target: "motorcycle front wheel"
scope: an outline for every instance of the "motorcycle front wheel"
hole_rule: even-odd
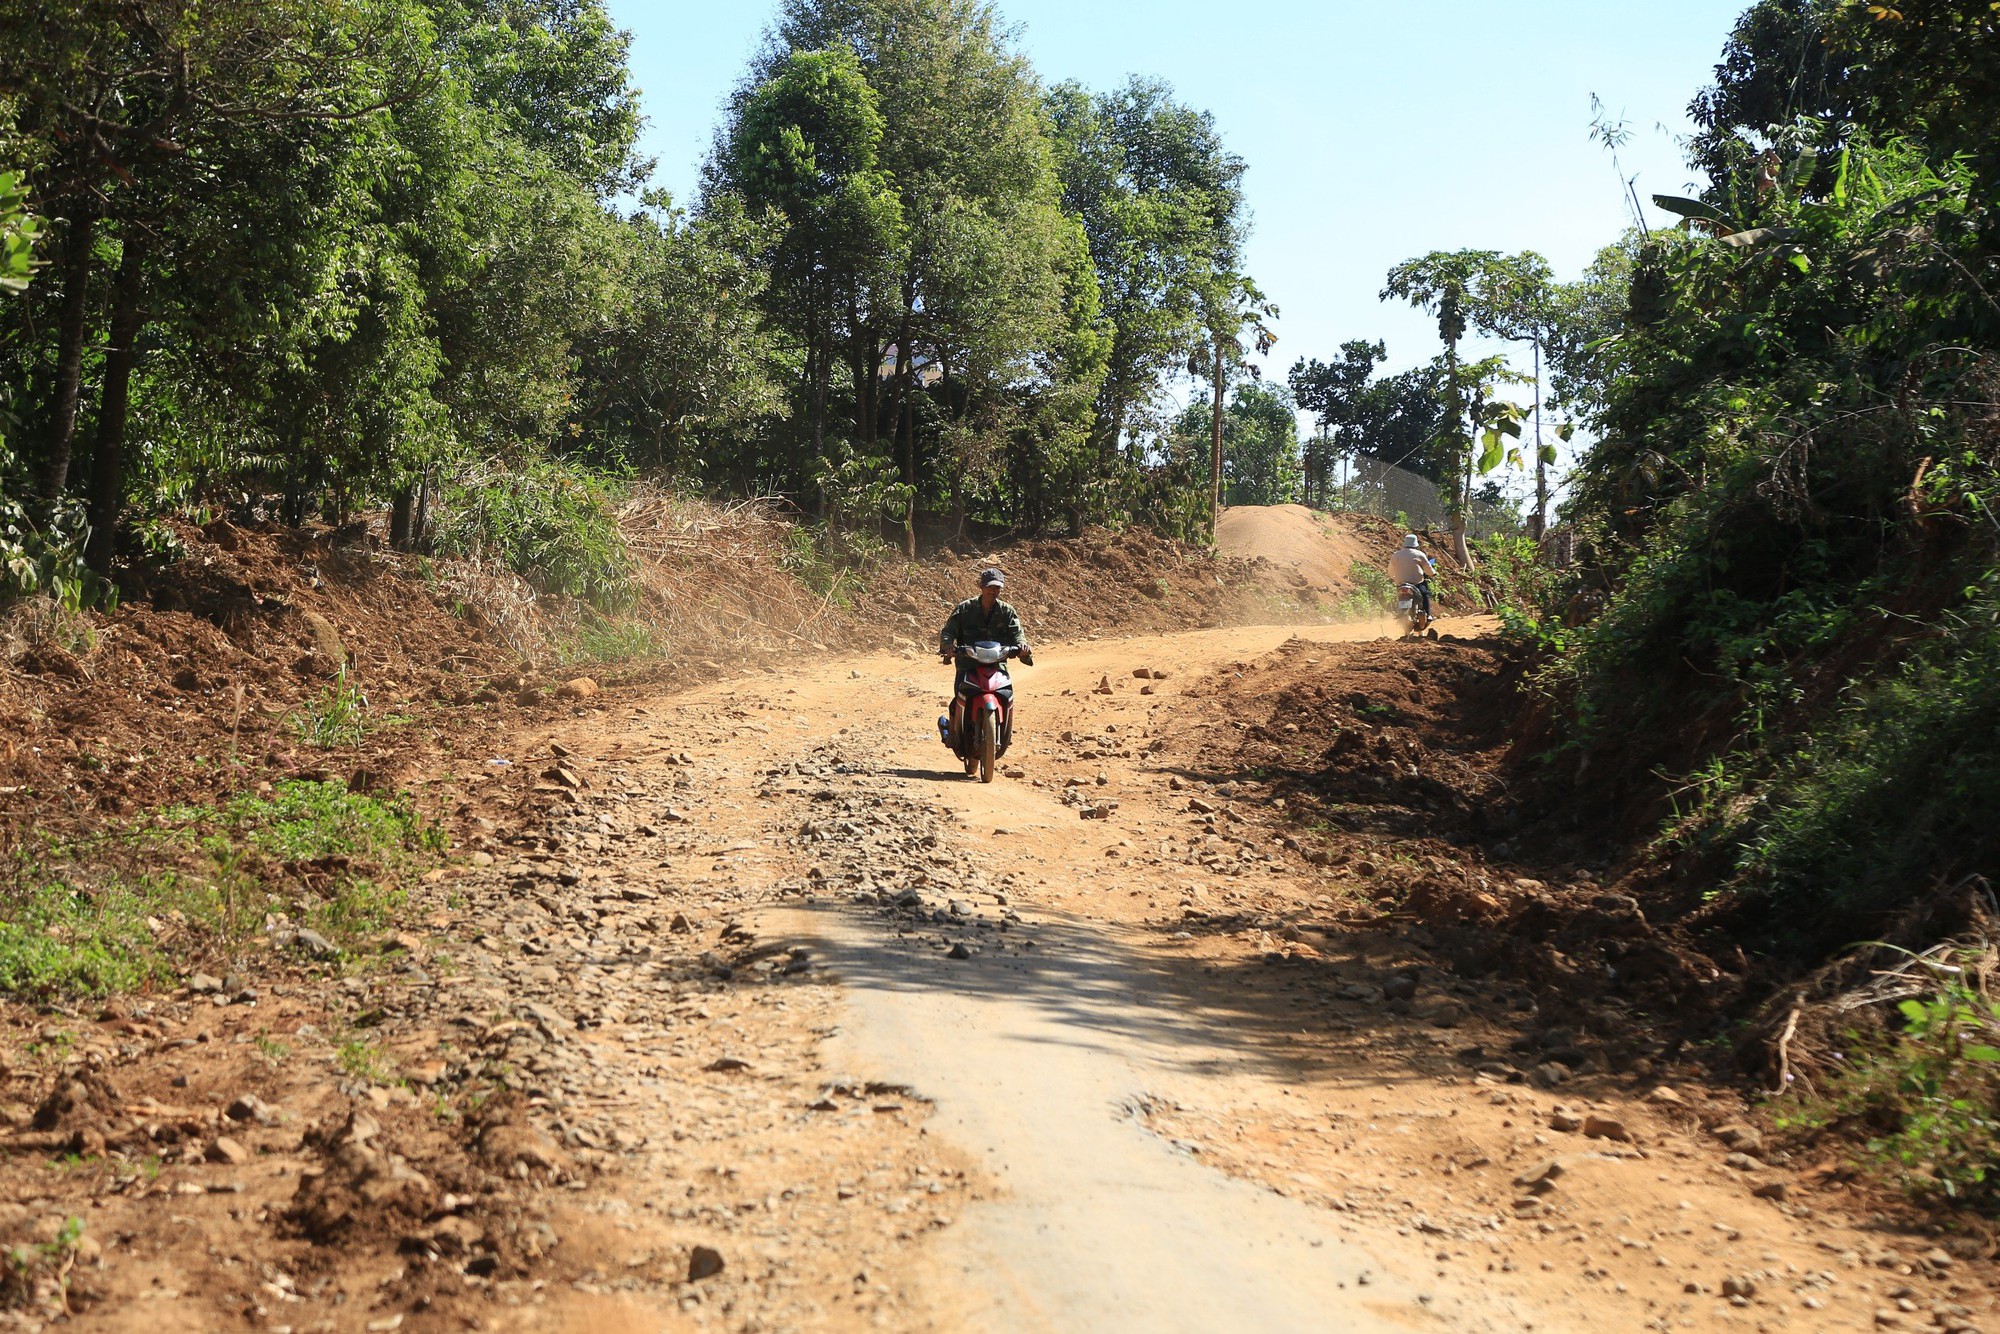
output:
[[[980,782],[991,783],[994,777],[998,747],[998,726],[997,715],[988,711],[980,717],[977,758]]]

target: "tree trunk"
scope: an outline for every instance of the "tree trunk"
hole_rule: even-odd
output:
[[[1222,346],[1219,337],[1215,342],[1212,378],[1211,500],[1210,539],[1212,544],[1218,529],[1222,487],[1224,384],[1224,367]]]
[[[390,544],[395,551],[406,552],[413,548],[414,520],[417,500],[415,487],[406,485],[393,495],[390,519]]]
[[[430,478],[430,469],[428,464],[420,474],[417,490],[416,510],[413,521],[411,538],[412,550],[429,550],[430,514],[433,490]]]
[[[41,490],[44,497],[54,501],[67,487],[80,393],[81,376],[88,321],[88,282],[95,236],[96,215],[80,206],[68,229],[62,263],[63,296],[58,328],[58,361],[47,417]]]
[[[137,340],[143,325],[141,294],[142,247],[135,237],[126,237],[116,284],[93,457],[90,491],[90,535],[85,555],[91,568],[101,575],[108,574],[116,550],[122,495],[124,445],[129,408],[130,378],[135,365]]]
[[[905,483],[909,490],[904,518],[905,554],[908,559],[915,560],[916,544],[914,520],[917,490],[917,481],[913,415],[911,399],[914,391],[915,365],[910,343],[914,318],[915,279],[907,276],[902,285],[903,300],[897,335],[896,396],[895,414],[892,420],[892,441],[900,434],[903,443]]]
[[[1447,372],[1451,396],[1452,430],[1457,456],[1453,461],[1453,499],[1450,516],[1454,555],[1468,572],[1472,569],[1472,558],[1467,537],[1467,515],[1471,461],[1471,441],[1466,421],[1467,407],[1463,386],[1460,379],[1457,342],[1452,340],[1446,346]]]
[[[1532,524],[1532,537],[1538,545],[1546,533],[1547,519],[1548,491],[1542,431],[1541,342],[1538,335],[1534,342],[1535,400],[1536,509]]]

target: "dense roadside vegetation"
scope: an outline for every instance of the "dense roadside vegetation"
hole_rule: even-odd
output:
[[[1563,724],[1556,771],[1589,775],[1592,792],[1665,827],[1648,854],[1670,887],[1702,891],[1708,930],[1728,935],[1765,967],[1771,985],[1861,941],[1885,941],[1781,996],[1772,1036],[1808,1022],[1788,1058],[1820,1076],[1822,1101],[1783,1113],[1791,1125],[1847,1125],[1915,1193],[1991,1204],[2000,1012],[1986,992],[1995,946],[1991,877],[2000,862],[2000,171],[2000,16],[1987,4],[1858,5],[1827,0],[1761,0],[1742,17],[1711,86],[1695,100],[1695,161],[1710,181],[1698,198],[1656,200],[1683,222],[1637,241],[1625,309],[1575,387],[1578,410],[1599,437],[1571,479],[1581,578],[1543,606],[1541,683]],[[1874,1009],[1844,1003],[1847,988],[1879,991]],[[1869,1016],[1888,1015],[1888,1032],[1867,1037]]]
[[[302,0],[198,6],[175,0],[70,0],[51,9],[14,0],[0,9],[0,150],[9,207],[9,297],[0,307],[9,589],[102,599],[120,567],[171,545],[157,519],[196,511],[337,522],[386,504],[397,546],[426,547],[440,531],[439,503],[467,502],[476,513],[441,525],[463,539],[506,508],[563,509],[520,494],[543,484],[599,495],[576,468],[611,479],[641,471],[702,488],[787,495],[806,513],[855,530],[903,537],[976,525],[1035,529],[1133,517],[1188,534],[1206,525],[1206,468],[1159,445],[1162,390],[1196,358],[1204,385],[1238,379],[1246,313],[1241,172],[1206,117],[1145,80],[1108,93],[1043,85],[982,3],[964,0],[787,3],[731,102],[699,198],[680,205],[648,187],[624,36],[594,0]],[[481,500],[467,489],[503,477],[512,499]],[[613,566],[566,584],[617,583]]]

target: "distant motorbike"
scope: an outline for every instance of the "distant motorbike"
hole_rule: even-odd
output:
[[[1398,599],[1397,608],[1399,619],[1403,620],[1407,628],[1407,634],[1420,637],[1429,629],[1432,619],[1424,610],[1415,585],[1405,582],[1398,585]]]
[[[992,782],[998,760],[1005,755],[1010,744],[1013,719],[1013,683],[1005,665],[1010,660],[1024,657],[1024,649],[987,642],[957,647],[957,657],[971,663],[946,715],[938,719],[941,739],[963,762],[968,776],[977,773],[982,783]]]

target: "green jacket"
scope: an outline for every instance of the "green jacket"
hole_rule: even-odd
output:
[[[951,612],[940,634],[940,653],[949,653],[955,646],[989,642],[1012,646],[1026,646],[1027,642],[1017,610],[1004,601],[997,601],[989,615],[977,596],[962,602]]]

